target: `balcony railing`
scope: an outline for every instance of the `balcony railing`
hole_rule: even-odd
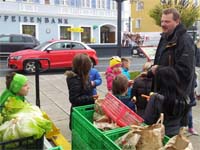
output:
[[[116,18],[117,16],[117,10],[96,9],[90,8],[79,8],[67,6],[59,5],[42,4],[36,3],[28,3],[20,2],[4,1],[0,1],[0,5],[1,11],[0,9],[1,14],[6,14],[7,12],[12,13],[12,12],[16,14],[19,13],[27,13],[25,12],[32,14],[30,13],[37,14],[35,13],[42,15],[58,15],[76,16],[80,16],[85,17],[83,16],[95,17],[112,18]]]

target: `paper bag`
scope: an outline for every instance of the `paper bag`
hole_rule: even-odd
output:
[[[193,150],[193,148],[192,144],[184,135],[184,130],[185,129],[181,128],[179,134],[171,138],[168,142],[164,147],[163,150]]]
[[[136,145],[138,142],[141,136],[140,134],[140,130],[138,133],[137,129],[135,130],[133,129],[131,130],[127,133],[120,137],[114,142],[122,148],[122,150],[136,150]]]
[[[159,119],[156,124],[155,124],[148,126],[144,126],[141,130],[141,136],[136,146],[137,150],[157,150],[163,147],[163,143],[162,143],[164,136],[165,131],[164,127],[163,122],[164,117],[162,113]]]

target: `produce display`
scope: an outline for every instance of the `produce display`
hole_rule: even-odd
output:
[[[34,139],[38,139],[42,137],[45,133],[51,130],[52,126],[52,121],[48,120],[43,117],[43,113],[38,107],[27,102],[25,102],[18,100],[14,97],[9,97],[7,101],[5,102],[4,106],[0,115],[0,141],[5,142],[3,141],[8,141],[21,138],[33,136]]]

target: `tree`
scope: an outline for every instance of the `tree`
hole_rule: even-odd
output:
[[[186,27],[187,28],[191,27],[194,23],[194,22],[198,20],[200,16],[200,10],[199,12],[200,7],[193,3],[188,0],[160,0],[162,1],[158,4],[152,9],[151,9],[149,13],[150,17],[154,19],[156,24],[156,25],[161,26],[161,18],[163,9],[170,8],[172,7],[177,9],[179,12],[181,17],[181,21]]]

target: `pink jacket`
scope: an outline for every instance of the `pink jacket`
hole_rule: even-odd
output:
[[[110,67],[108,67],[105,73],[107,83],[107,87],[108,91],[111,91],[112,89],[112,84],[113,80],[117,75],[121,74],[121,71],[117,72],[113,72],[113,69]]]

